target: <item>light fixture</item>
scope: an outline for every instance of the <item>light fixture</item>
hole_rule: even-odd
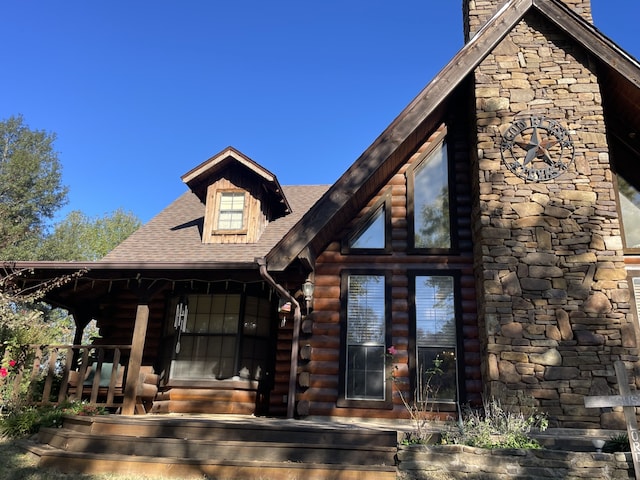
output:
[[[604,440],[600,439],[593,439],[592,442],[593,445],[596,449],[597,453],[602,453],[602,449],[604,446],[606,442]]]
[[[307,310],[307,314],[311,306],[313,300],[314,288],[314,284],[308,277],[307,280],[303,283],[302,287],[302,291],[306,304]]]

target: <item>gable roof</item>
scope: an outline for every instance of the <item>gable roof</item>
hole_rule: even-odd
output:
[[[449,97],[513,28],[531,11],[538,12],[593,55],[603,70],[604,88],[610,98],[604,99],[609,116],[623,115],[625,128],[637,131],[634,148],[640,153],[640,64],[588,22],[559,0],[509,0],[499,10],[453,58],[335,183],[322,198],[278,244],[267,256],[268,269],[272,271],[284,270],[297,257],[312,257],[329,242],[345,218],[353,217],[366,202],[383,184],[391,172],[395,172],[420,140],[425,139],[440,123]],[[627,135],[627,142],[635,142]]]
[[[229,146],[180,177],[204,204],[206,201],[206,196],[207,188],[211,182],[211,179],[224,170],[228,168],[230,163],[235,163],[239,165],[247,171],[259,177],[266,191],[275,197],[275,202],[281,205],[281,209],[284,214],[291,212],[291,207],[275,175],[248,157],[232,147]]]

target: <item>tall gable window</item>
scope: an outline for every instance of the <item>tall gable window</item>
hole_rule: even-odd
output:
[[[236,230],[234,231],[244,230],[245,192],[241,191],[232,191],[230,192],[219,192],[219,197],[216,227],[217,231],[221,231]]]
[[[383,406],[385,400],[389,398],[385,362],[388,332],[387,284],[385,275],[369,274],[352,274],[346,273],[343,277],[343,291],[346,301],[344,314],[343,335],[344,341],[341,399],[338,404],[354,406],[352,402],[366,402],[368,407]]]
[[[409,226],[414,249],[418,250],[431,249],[450,249],[452,245],[449,202],[450,193],[449,186],[447,147],[445,141],[441,143],[419,160],[415,167],[408,172],[409,204]]]

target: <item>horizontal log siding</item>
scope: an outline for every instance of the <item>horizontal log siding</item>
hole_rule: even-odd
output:
[[[344,269],[368,269],[391,273],[392,343],[399,352],[394,358],[404,394],[409,395],[409,355],[408,351],[410,326],[409,301],[409,278],[411,271],[428,269],[457,272],[460,276],[460,290],[458,294],[462,311],[460,313],[461,330],[460,374],[463,380],[462,401],[481,402],[482,385],[480,367],[480,350],[473,265],[470,220],[471,204],[468,150],[462,138],[449,126],[448,141],[450,158],[455,159],[454,177],[451,183],[455,185],[457,199],[452,206],[455,222],[453,228],[458,234],[459,252],[455,255],[440,256],[408,254],[407,192],[406,173],[408,167],[419,158],[421,153],[430,146],[427,140],[388,181],[344,230],[340,237],[334,239],[317,259],[315,275],[314,310],[311,315],[313,322],[309,333],[302,335],[298,403],[298,413],[304,415],[350,417],[407,418],[407,413],[394,384],[393,390],[393,409],[338,408],[340,361],[340,304],[340,292],[341,274]],[[387,193],[391,192],[391,233],[392,255],[341,254],[341,240],[375,204]]]

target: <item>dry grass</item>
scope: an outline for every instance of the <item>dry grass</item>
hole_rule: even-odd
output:
[[[154,477],[137,474],[124,475],[120,474],[99,474],[94,475],[90,474],[66,474],[38,468],[34,457],[18,447],[13,440],[5,438],[0,438],[0,480],[168,480],[168,477]]]

